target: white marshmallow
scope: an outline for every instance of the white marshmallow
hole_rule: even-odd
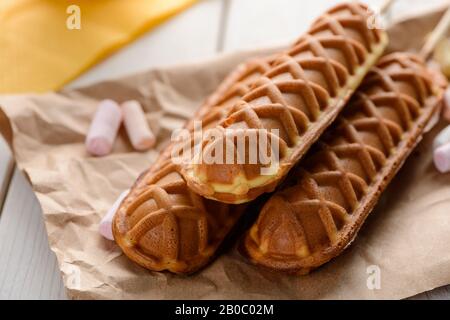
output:
[[[136,100],[132,100],[126,102],[122,104],[122,108],[124,117],[124,124],[130,140],[133,146],[137,150],[142,151],[147,150],[154,146],[156,142],[155,137],[150,128],[146,120],[145,114],[140,104]]]
[[[433,150],[435,150],[441,146],[445,144],[450,142],[450,125],[449,125],[440,132],[435,138],[433,144]]]
[[[107,213],[103,218],[100,223],[99,227],[99,231],[102,236],[109,240],[114,240],[113,234],[112,231],[112,222],[115,214],[119,207],[121,203],[128,194],[130,190],[125,190],[127,191],[122,192]]]
[[[119,105],[115,102],[111,100],[102,100],[99,104],[95,115],[90,127],[89,132],[86,138],[86,148],[89,153],[95,156],[105,156],[111,152],[122,120],[122,111]]]
[[[447,143],[437,148],[434,152],[433,158],[436,167],[441,173],[445,173],[450,172],[450,143]]]

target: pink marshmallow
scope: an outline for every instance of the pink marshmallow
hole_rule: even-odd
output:
[[[112,231],[112,222],[115,214],[119,207],[121,203],[128,194],[130,190],[125,190],[127,191],[122,192],[107,213],[103,218],[100,223],[99,227],[99,231],[102,236],[109,240],[114,240],[114,239]]]
[[[440,132],[435,138],[433,142],[433,150],[435,150],[441,146],[445,144],[450,143],[450,125],[449,125]]]
[[[450,143],[447,143],[437,148],[434,152],[434,163],[436,167],[441,173],[445,173],[450,172]]]
[[[122,104],[122,108],[124,117],[124,124],[129,137],[132,144],[135,149],[141,151],[147,150],[154,146],[156,142],[155,137],[150,128],[146,120],[145,115],[141,106],[138,101],[132,100],[133,101],[128,101]]]
[[[119,105],[115,102],[111,100],[102,100],[99,104],[95,115],[90,127],[86,140],[86,148],[89,153],[95,156],[105,156],[111,152],[122,120],[122,111]]]

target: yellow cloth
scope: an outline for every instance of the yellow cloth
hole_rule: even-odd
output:
[[[13,93],[34,91],[40,92],[59,88],[102,59],[117,49],[166,19],[195,2],[197,0],[84,0],[74,1],[52,0],[0,0],[0,93]],[[69,29],[66,24],[77,20],[72,20],[74,11],[68,10],[69,5],[77,5],[80,10],[81,29]]]

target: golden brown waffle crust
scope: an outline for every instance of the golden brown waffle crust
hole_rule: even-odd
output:
[[[337,230],[336,238],[328,244],[300,256],[288,256],[281,254],[277,257],[276,253],[265,253],[266,250],[261,248],[262,241],[259,235],[265,231],[260,229],[262,216],[270,203],[274,207],[278,206],[281,210],[296,215],[300,214],[285,197],[285,190],[281,190],[272,197],[262,210],[258,220],[246,235],[241,249],[245,255],[249,257],[252,262],[270,269],[290,273],[305,274],[329,261],[342,253],[344,249],[351,244],[367,217],[375,206],[384,190],[402,166],[416,145],[420,142],[426,126],[434,114],[438,111],[443,99],[444,90],[440,87],[433,84],[433,78],[419,58],[408,54],[395,53],[387,56],[381,60],[381,64],[391,59],[398,59],[407,63],[413,62],[418,65],[423,64],[422,77],[421,81],[431,88],[433,93],[429,95],[421,109],[420,115],[411,123],[411,127],[403,133],[399,142],[391,152],[386,161],[377,172],[375,177],[368,186],[354,210],[349,213],[350,219],[342,228]],[[298,187],[308,179],[302,175],[291,190]],[[337,135],[335,128],[331,128],[328,136]],[[308,239],[303,239],[302,245],[308,246]],[[345,121],[345,115],[343,115],[336,121]],[[296,169],[296,173],[303,171],[302,166]],[[365,87],[363,82],[362,89],[370,90],[370,86]],[[316,200],[315,196],[308,200]]]
[[[299,40],[295,46],[279,56],[272,68],[252,89],[240,102],[236,103],[234,110],[219,124],[218,129],[230,129],[236,121],[245,122],[250,130],[255,128],[246,118],[237,120],[240,114],[247,112],[249,117],[260,109],[267,108],[275,108],[281,105],[287,110],[303,113],[305,123],[301,125],[307,129],[297,129],[295,141],[292,146],[281,138],[281,148],[284,155],[280,157],[279,168],[272,175],[250,177],[244,166],[235,164],[209,165],[195,163],[198,159],[181,166],[180,171],[193,191],[207,198],[225,203],[236,204],[249,202],[264,193],[273,191],[282,181],[289,171],[302,157],[323,132],[335,119],[366,74],[382,54],[388,42],[387,34],[382,30],[368,30],[366,24],[368,12],[366,6],[355,3],[345,3],[334,8],[317,20],[308,33]],[[345,84],[341,84],[334,87],[329,84],[327,90],[319,86],[308,72],[317,71],[314,60],[324,58],[327,64],[327,68],[335,68],[335,72],[349,72]],[[363,62],[354,64],[350,73],[342,63],[328,56],[325,49],[330,41],[339,40],[346,44],[338,48],[343,55],[348,54],[347,49],[353,46],[362,52],[365,50]],[[368,48],[349,36],[342,34],[326,36],[316,36],[314,32],[322,32],[328,28],[331,33],[342,31],[352,23],[359,24],[360,32],[366,36],[365,41],[369,43]],[[282,87],[293,86],[296,80],[301,85],[305,84],[305,88],[295,93],[305,101],[310,100],[306,105],[307,111],[302,110],[303,106],[291,106],[285,97]],[[276,80],[277,70],[287,67],[293,69],[298,68],[303,70],[297,73],[290,71],[293,81]],[[312,101],[305,91],[314,92],[316,101],[320,101],[325,91],[327,95],[327,101],[321,106],[307,106]],[[295,55],[304,50],[314,52],[314,58],[300,58],[296,60]],[[217,172],[223,172],[223,177],[227,171],[229,176],[228,182],[218,181],[215,177]],[[262,106],[257,102],[263,97],[273,102]],[[353,13],[347,17],[338,14],[342,10],[349,10]],[[331,70],[322,67],[323,76],[328,80],[329,76],[324,70]],[[279,129],[292,128],[292,124],[287,125],[283,123]],[[317,111],[317,119],[313,120],[313,115],[306,116],[309,112],[313,114]],[[264,129],[263,119],[260,118],[259,127]],[[322,44],[322,50],[315,49],[318,43]],[[208,146],[209,142],[205,141],[203,146]],[[258,122],[255,118],[252,123]]]

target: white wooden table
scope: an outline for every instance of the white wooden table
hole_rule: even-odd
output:
[[[338,1],[334,0],[203,0],[197,4],[136,41],[80,77],[68,86],[76,87],[107,79],[145,70],[152,67],[199,60],[212,57],[220,53],[287,43],[293,40],[304,31],[315,16]],[[10,153],[0,137],[0,299],[65,299],[64,288],[54,255],[50,250],[40,207],[26,180],[14,166]],[[398,12],[407,12],[408,8],[420,6],[426,8],[441,4],[444,0],[398,0],[395,5]],[[441,298],[450,299],[450,286],[419,295],[414,298],[423,299]],[[381,4],[383,0],[365,0],[375,8]]]

